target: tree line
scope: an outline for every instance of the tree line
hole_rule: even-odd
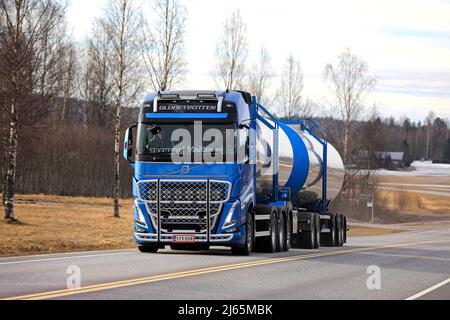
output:
[[[183,86],[189,70],[185,54],[185,42],[187,10],[178,0],[110,0],[100,16],[95,19],[84,42],[78,44],[70,35],[66,18],[68,2],[61,0],[0,0],[0,180],[5,217],[12,223],[18,222],[14,213],[14,193],[39,193],[65,195],[105,196],[114,198],[114,216],[120,217],[120,198],[131,196],[131,171],[127,163],[120,160],[121,143],[124,129],[136,121],[140,101],[146,91],[161,91]],[[351,163],[356,150],[367,143],[354,144],[366,125],[382,126],[382,132],[391,132],[394,138],[386,142],[385,148],[408,148],[412,158],[438,158],[446,152],[442,131],[448,136],[448,123],[432,114],[424,123],[413,123],[405,118],[402,124],[364,116],[367,110],[364,100],[376,83],[365,61],[348,50],[340,55],[335,63],[327,65],[324,72],[324,80],[329,84],[335,100],[331,103],[339,120],[328,118],[321,119],[347,163]],[[304,96],[303,72],[300,60],[292,54],[288,55],[282,70],[274,72],[269,51],[264,45],[258,51],[253,63],[249,62],[249,42],[246,32],[247,26],[240,12],[235,10],[223,23],[223,33],[217,42],[211,75],[220,89],[242,89],[252,92],[261,103],[272,106],[281,117],[292,119],[306,116],[321,106]],[[280,77],[277,90],[271,91],[276,73]],[[370,135],[374,144],[380,142]],[[143,14],[148,7],[151,15]]]

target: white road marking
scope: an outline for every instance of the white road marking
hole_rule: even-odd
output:
[[[126,252],[130,252],[134,250],[134,249],[129,248],[131,249],[123,249],[103,250],[83,251],[65,252],[61,252],[42,254],[26,255],[22,256],[18,256],[0,257],[0,262],[5,260],[9,260],[15,258],[37,258],[54,256],[69,255],[85,254],[92,253],[107,253]]]
[[[0,265],[6,265],[23,264],[30,263],[43,262],[61,260],[75,259],[84,258],[89,258],[100,257],[113,256],[124,255],[135,254],[138,252],[124,252],[122,253],[114,253],[104,254],[90,255],[72,256],[60,257],[54,258],[42,259],[24,260],[18,261],[0,262]]]
[[[406,299],[404,300],[410,300],[408,301],[415,300],[432,292],[450,283],[450,278],[449,278],[427,289],[422,291],[417,294]]]

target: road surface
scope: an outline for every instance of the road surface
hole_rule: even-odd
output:
[[[433,230],[420,231],[386,236],[351,238],[345,248],[324,248],[314,251],[293,249],[289,253],[269,254],[254,254],[250,257],[232,257],[228,250],[219,248],[212,251],[199,253],[162,251],[158,254],[142,254],[134,250],[123,250],[62,254],[7,258],[0,258],[0,299],[179,299],[183,300],[212,299],[252,300],[293,299],[439,299],[450,300],[450,228],[445,224]],[[77,285],[77,278],[81,281],[80,289],[67,289],[68,284],[72,287]]]

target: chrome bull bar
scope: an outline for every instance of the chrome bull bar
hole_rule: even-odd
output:
[[[140,181],[136,183],[139,200],[144,202],[148,213],[150,216],[153,228],[156,232],[158,242],[164,241],[165,242],[169,241],[173,235],[184,234],[192,235],[202,241],[211,242],[211,235],[213,230],[218,223],[224,204],[230,199],[231,193],[231,182],[212,180],[167,180],[160,179],[156,180],[150,180]]]

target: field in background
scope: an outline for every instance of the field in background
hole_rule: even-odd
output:
[[[377,193],[377,200],[384,208],[394,212],[412,215],[430,217],[450,217],[450,197],[447,197],[435,195],[424,194],[419,191],[415,191],[379,190]]]
[[[405,219],[428,220],[433,219],[450,218],[450,165],[435,165],[428,162],[414,162],[413,166],[415,170],[407,172],[391,172],[383,170],[377,173],[378,187],[376,203],[378,207],[382,207],[393,215],[397,214],[402,215]]]
[[[0,256],[22,255],[95,250],[130,248],[134,246],[132,239],[133,225],[132,200],[122,200],[121,219],[113,218],[112,200],[92,198],[47,196],[39,195],[16,196],[16,215],[25,225],[8,225],[4,220],[0,220]]]
[[[450,220],[450,164],[433,164],[429,162],[414,162],[412,168],[404,171],[395,171],[379,170],[373,173],[372,179],[376,182],[376,189],[374,203],[375,224],[391,224],[417,222],[430,222],[444,220]],[[372,208],[368,206],[372,195],[353,190],[348,197],[341,197],[336,200],[334,210],[346,213],[351,220],[365,223],[372,222]],[[363,171],[362,176],[368,173]]]

